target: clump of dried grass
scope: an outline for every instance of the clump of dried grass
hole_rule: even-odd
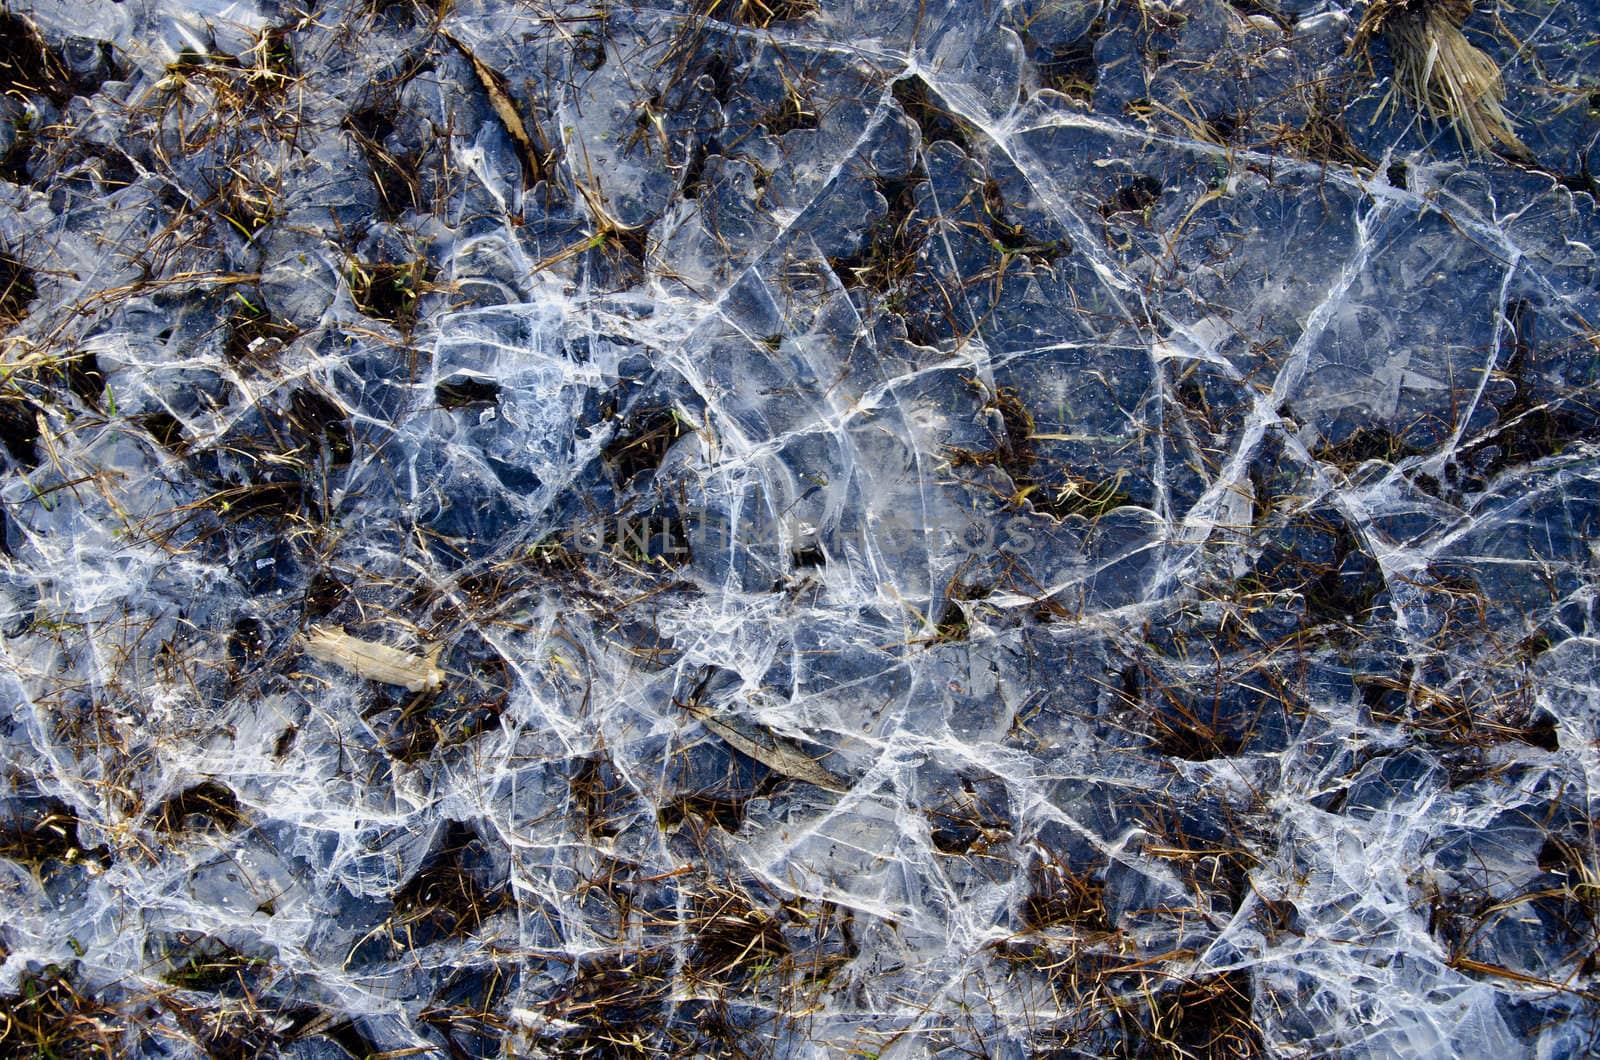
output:
[[[1531,154],[1516,135],[1504,110],[1505,86],[1498,64],[1464,37],[1460,27],[1473,12],[1471,0],[1372,0],[1357,30],[1356,47],[1363,50],[1380,34],[1388,43],[1395,69],[1394,81],[1398,89],[1437,120],[1454,122],[1465,147],[1482,154],[1497,150],[1522,159]]]

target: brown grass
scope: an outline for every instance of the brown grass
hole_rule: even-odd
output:
[[[1372,38],[1381,34],[1388,44],[1394,65],[1395,87],[1435,119],[1454,123],[1464,148],[1484,154],[1499,150],[1518,158],[1531,155],[1515,133],[1503,107],[1506,86],[1496,62],[1466,39],[1459,28],[1472,13],[1471,0],[1374,0],[1357,29],[1356,46],[1365,50]]]

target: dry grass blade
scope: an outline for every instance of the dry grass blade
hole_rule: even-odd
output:
[[[1503,108],[1506,87],[1496,62],[1465,38],[1460,28],[1472,11],[1469,0],[1377,0],[1369,6],[1356,34],[1356,47],[1364,49],[1374,36],[1381,34],[1389,45],[1395,69],[1395,86],[1437,120],[1454,122],[1465,148],[1484,154],[1498,149],[1517,159],[1532,156],[1516,134]]]
[[[721,19],[738,25],[764,29],[769,29],[778,24],[798,20],[819,10],[815,0],[720,0],[704,0],[695,6],[702,17]]]
[[[117,1041],[123,1030],[121,1018],[113,1011],[80,993],[66,972],[52,964],[40,972],[21,976],[18,993],[0,999],[0,1057],[109,1057],[117,1055]]]

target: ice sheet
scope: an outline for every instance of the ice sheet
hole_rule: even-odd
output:
[[[607,1056],[1589,1056],[1600,1032],[1597,587],[1600,57],[1593,0],[1483,8],[1464,32],[1501,66],[1524,160],[1470,154],[1454,130],[1391,92],[1389,46],[1350,50],[1366,7],[1341,1],[904,3],[761,0],[659,5],[321,0],[315,4],[31,1],[1,19],[0,97],[0,636],[0,1011],[3,1048],[139,1056]],[[443,687],[416,692],[304,649],[313,626],[439,662]]]

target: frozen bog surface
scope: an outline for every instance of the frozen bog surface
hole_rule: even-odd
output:
[[[1596,4],[1171,0],[696,0],[655,5],[401,0],[27,0],[0,17],[0,1054],[218,1056],[1589,1056],[1600,1037],[1600,412],[1599,54]],[[1411,45],[1446,28],[1462,70],[1499,66],[1509,138],[1450,120]]]

